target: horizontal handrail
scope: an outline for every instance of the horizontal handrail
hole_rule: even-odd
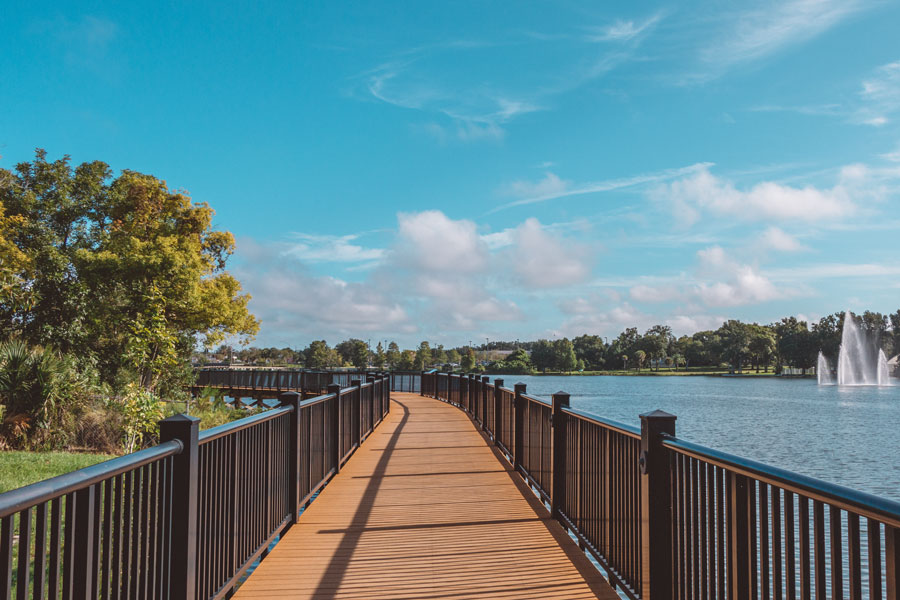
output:
[[[334,393],[330,394],[325,394],[317,396],[301,401],[300,406],[302,408],[315,405],[326,401],[334,397]]]
[[[233,422],[224,424],[202,431],[199,436],[199,444],[203,445],[214,440],[270,420],[274,419],[283,414],[289,413],[293,411],[293,407],[289,406],[283,406],[270,409],[258,414],[249,416]]]
[[[725,469],[808,497],[854,513],[864,517],[876,519],[893,527],[900,527],[900,503],[892,500],[769,465],[713,449],[664,434],[662,443],[664,447]]]
[[[640,428],[629,425],[606,418],[595,415],[586,411],[569,407],[563,407],[563,412],[605,428],[615,430],[625,435],[639,439],[641,436]]]
[[[79,490],[162,459],[179,454],[183,451],[183,444],[176,439],[134,453],[112,459],[68,473],[64,474],[0,494],[0,519],[31,507]]]

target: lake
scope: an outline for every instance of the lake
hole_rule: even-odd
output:
[[[548,399],[553,392],[564,391],[570,394],[573,407],[624,423],[639,426],[639,414],[660,408],[677,416],[676,429],[678,437],[710,447],[814,477],[900,501],[900,387],[852,387],[820,386],[812,379],[702,377],[540,376],[499,375],[510,390],[516,382],[526,383],[528,394]]]

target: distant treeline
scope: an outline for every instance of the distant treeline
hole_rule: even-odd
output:
[[[373,350],[361,339],[349,339],[331,347],[323,340],[315,341],[303,350],[268,348],[248,348],[235,352],[235,358],[246,364],[291,364],[312,368],[351,366],[361,368],[368,365],[404,370],[451,366],[464,371],[483,370],[508,373],[588,371],[703,367],[712,368],[729,367],[737,371],[748,369],[767,372],[773,368],[777,371],[786,366],[804,370],[814,367],[820,350],[834,363],[839,351],[844,321],[844,313],[835,313],[812,323],[788,317],[767,325],[729,320],[717,329],[676,337],[668,325],[655,325],[641,334],[637,328],[628,328],[613,339],[587,334],[570,339],[519,341],[493,341],[477,346],[462,346],[449,349],[424,341],[417,348],[401,350],[394,341],[385,348],[380,341]],[[874,354],[881,348],[888,357],[900,352],[900,310],[887,315],[868,311],[854,317],[871,342],[871,350]],[[504,352],[509,354],[500,360],[488,361],[487,356]],[[216,359],[227,356],[227,348],[219,347]]]

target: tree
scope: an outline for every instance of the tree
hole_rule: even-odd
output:
[[[720,352],[721,358],[731,364],[732,368],[739,372],[742,370],[743,364],[750,352],[751,329],[748,325],[737,320],[729,320],[720,327],[717,333],[721,341]]]
[[[555,367],[555,355],[552,344],[547,340],[543,339],[537,341],[532,349],[531,360],[535,368],[543,372],[547,370]]]
[[[474,350],[470,347],[465,349],[465,353],[462,357],[460,367],[462,372],[464,373],[473,371],[476,363],[476,358]]]
[[[634,353],[635,361],[638,372],[640,372],[646,358],[646,354],[644,350],[636,350]]]
[[[454,365],[459,365],[461,360],[461,356],[458,350],[454,348],[450,350],[447,354],[447,362],[448,362]]]
[[[146,390],[158,387],[161,381],[172,379],[198,343],[210,348],[230,336],[246,342],[257,332],[259,323],[247,309],[249,299],[236,279],[225,271],[226,261],[235,248],[232,234],[212,229],[213,210],[206,204],[193,202],[183,193],[170,191],[164,182],[152,176],[125,170],[114,181],[108,165],[97,161],[71,168],[68,157],[49,163],[43,150],[37,150],[34,162],[17,164],[15,173],[0,170],[0,178],[8,183],[0,187],[0,202],[18,224],[11,240],[29,261],[26,286],[33,295],[33,304],[25,309],[5,300],[0,308],[0,320],[11,322],[27,342],[96,357],[102,374],[110,382],[124,371],[133,370]]]
[[[749,354],[754,365],[757,373],[759,373],[760,365],[764,366],[765,372],[768,372],[769,366],[777,351],[775,333],[767,327],[754,324],[750,326],[750,337],[748,345]]]
[[[438,344],[432,351],[432,364],[437,365],[441,365],[447,362],[447,355],[444,349],[443,345]]]
[[[386,360],[389,368],[394,369],[399,364],[400,358],[400,351],[399,347],[396,342],[392,341],[388,344],[388,349],[386,353]]]
[[[554,341],[552,346],[553,356],[553,367],[557,370],[563,372],[570,372],[576,370],[577,366],[577,359],[572,342],[566,338]]]
[[[429,342],[423,340],[416,351],[415,358],[415,370],[423,370],[432,364],[432,357]]]
[[[332,351],[328,346],[325,340],[312,341],[305,351],[305,363],[308,369],[323,369],[329,367],[332,361]]]
[[[656,325],[647,330],[642,339],[641,344],[649,357],[657,361],[657,372],[659,369],[659,363],[663,361],[667,356],[668,350],[674,341],[674,337],[672,333],[671,327],[663,325]]]
[[[798,321],[794,316],[784,318],[774,326],[777,338],[776,345],[780,359],[793,367],[802,368],[803,374],[816,363],[818,351],[815,335],[809,330],[806,321]]]
[[[369,357],[369,349],[366,343],[361,340],[354,340],[353,348],[351,354],[351,362],[355,368],[363,370],[368,367]]]
[[[585,369],[592,370],[601,370],[605,364],[606,346],[600,336],[588,335],[586,334],[575,338],[572,341],[576,356],[579,360],[583,361]]]
[[[415,367],[416,353],[411,350],[404,350],[400,355],[399,361],[397,366],[398,370],[405,371],[412,371]]]
[[[386,357],[382,343],[379,341],[376,347],[376,351],[374,357],[374,366],[379,370],[383,369],[386,361]]]

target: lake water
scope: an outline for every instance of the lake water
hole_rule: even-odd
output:
[[[851,387],[821,386],[809,379],[704,377],[529,376],[503,375],[504,387],[512,388],[515,382],[527,383],[527,394],[548,399],[553,392],[564,391],[570,394],[573,407],[624,423],[639,426],[639,414],[661,409],[677,416],[676,429],[678,437],[710,447],[814,477],[900,501],[900,387]]]

